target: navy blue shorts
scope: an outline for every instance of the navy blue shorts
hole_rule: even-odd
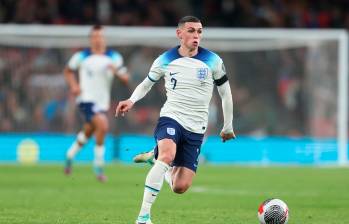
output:
[[[90,123],[92,119],[93,116],[97,113],[105,113],[105,111],[97,111],[95,108],[94,103],[88,102],[81,102],[83,103],[79,103],[79,106],[78,104],[81,113],[84,115],[84,118],[87,123]]]
[[[166,117],[159,117],[158,123],[154,132],[154,135],[156,142],[163,139],[172,139],[176,143],[177,147],[175,158],[171,165],[175,166],[179,166],[188,168],[196,172],[198,164],[198,158],[201,150],[201,146],[203,141],[204,134],[200,134],[191,132],[183,128],[178,122],[173,119]],[[154,151],[156,159],[158,155],[158,147],[156,146]]]

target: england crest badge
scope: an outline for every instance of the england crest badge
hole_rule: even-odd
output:
[[[208,75],[208,68],[198,68],[197,71],[197,77],[201,82],[205,81]]]

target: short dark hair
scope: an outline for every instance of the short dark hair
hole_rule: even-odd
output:
[[[200,19],[197,18],[197,17],[189,15],[190,16],[185,16],[180,19],[178,23],[178,27],[182,26],[183,25],[187,22],[196,22],[200,23],[201,22]]]
[[[99,24],[95,24],[97,25],[93,25],[89,33],[89,36],[91,36],[92,32],[95,31],[102,30],[103,28],[103,26]]]

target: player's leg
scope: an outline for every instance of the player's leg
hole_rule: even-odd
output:
[[[151,208],[156,198],[162,187],[165,173],[171,168],[169,166],[175,157],[176,151],[176,143],[171,139],[164,138],[166,139],[159,140],[157,149],[158,151],[158,155],[157,159],[147,175],[145,183],[145,187],[142,205],[139,215],[136,222],[137,224],[146,223],[146,224],[151,223],[150,218],[150,214]]]
[[[135,163],[147,163],[151,165],[154,165],[155,161],[156,161],[154,153],[154,149],[150,150],[152,151],[145,152],[138,154],[132,158]],[[172,172],[173,168],[171,165],[169,169],[165,174],[164,179],[169,185],[172,190]]]
[[[81,149],[86,143],[87,141],[92,135],[94,131],[94,127],[91,121],[91,118],[93,114],[92,109],[92,104],[83,102],[78,105],[80,111],[84,117],[85,118],[85,122],[83,128],[83,130],[79,132],[76,139],[68,150],[66,156],[66,162],[64,171],[67,175],[71,173],[72,162],[75,156]]]
[[[172,191],[176,193],[181,194],[185,192],[189,189],[192,184],[193,178],[195,177],[196,173],[192,170],[186,167],[174,167],[172,173]]]
[[[135,163],[147,163],[151,165],[154,165],[155,161],[156,161],[154,153],[154,149],[150,150],[152,151],[145,152],[138,154],[132,158]],[[164,179],[169,185],[172,190],[172,172],[173,168],[171,165],[170,167],[166,173],[165,174]]]
[[[195,176],[196,173],[192,170],[186,167],[180,167],[176,166],[174,167],[170,167],[170,168],[165,174],[164,179],[169,185],[172,191],[175,193],[181,194],[187,191],[192,184],[192,181]]]
[[[77,134],[77,138],[76,139],[72,144],[68,150],[66,154],[66,159],[64,172],[68,175],[71,173],[72,169],[72,162],[75,156],[81,149],[86,143],[92,135],[94,130],[94,128],[92,124],[90,123],[85,123],[82,130]]]
[[[156,162],[150,170],[148,174],[145,182],[145,186],[143,200],[141,209],[138,217],[136,223],[140,224],[147,223],[145,224],[151,223],[150,218],[150,214],[151,208],[163,184],[165,173],[170,169],[170,165],[173,161],[176,155],[177,146],[181,141],[181,132],[180,125],[174,120],[170,118],[164,117],[160,117],[156,128],[154,134],[154,136],[157,142],[157,146],[154,151],[155,151]]]
[[[185,130],[184,129],[183,134],[182,144],[177,149],[177,153],[174,161],[173,162],[173,166],[172,175],[168,175],[167,178],[171,178],[170,183],[172,183],[171,188],[175,193],[181,194],[187,191],[192,184],[193,178],[195,177],[198,164],[198,160],[200,152],[202,141],[204,136],[201,134],[192,133]]]
[[[107,134],[109,127],[107,118],[105,114],[103,113],[97,113],[92,117],[92,122],[95,128],[95,132],[94,130],[96,143],[94,150],[94,163],[93,161],[94,168],[97,178],[101,181],[105,181],[106,177],[104,173],[104,168],[105,160],[104,162],[105,148],[104,143],[106,134]]]

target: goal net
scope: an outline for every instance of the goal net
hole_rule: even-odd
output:
[[[347,33],[342,30],[254,29],[230,29],[208,28],[204,30],[202,45],[216,52],[223,58],[231,85],[234,103],[234,127],[239,136],[252,136],[257,137],[274,136],[291,138],[334,139],[338,152],[338,164],[347,165],[347,82],[348,44]],[[72,133],[79,129],[81,124],[73,98],[69,93],[63,77],[62,71],[70,56],[77,50],[88,46],[89,26],[83,26],[1,25],[0,30],[0,100],[1,131],[21,132],[25,131],[38,132],[43,131]],[[112,92],[113,104],[109,113],[110,124],[113,133],[134,133],[151,135],[161,106],[165,99],[163,85],[156,85],[150,93],[123,119],[114,120],[113,111],[118,100],[127,98],[138,83],[144,79],[154,59],[165,50],[178,44],[175,34],[175,28],[113,27],[106,27],[107,42],[109,47],[120,52],[131,74],[131,83],[129,87],[122,86],[118,81],[114,83]],[[222,116],[219,96],[215,90],[211,104],[208,135],[216,135],[220,131],[222,124]],[[326,142],[320,149],[326,151]]]

